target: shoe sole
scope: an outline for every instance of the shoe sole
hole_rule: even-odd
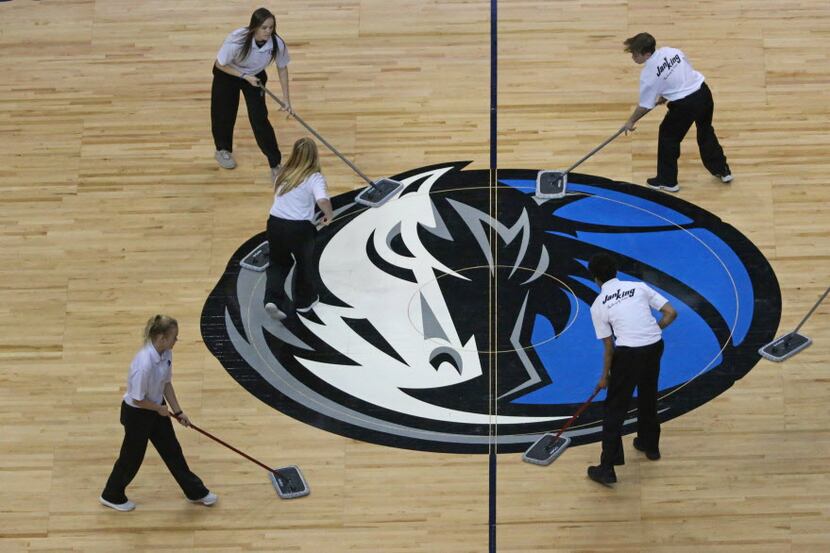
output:
[[[116,504],[106,501],[103,497],[99,497],[99,501],[102,505],[117,511],[120,512],[129,512],[135,509],[136,505],[133,503],[129,508],[123,508]]]
[[[299,313],[305,313],[309,312],[314,309],[314,308],[319,302],[319,298],[316,300],[309,306],[301,308],[297,308],[296,311]]]
[[[287,315],[278,308],[276,306],[270,307],[266,304],[265,310],[272,318],[277,320],[281,320],[285,319]]]

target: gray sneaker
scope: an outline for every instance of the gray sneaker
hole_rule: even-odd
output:
[[[226,150],[219,150],[215,152],[215,158],[221,167],[225,169],[233,169],[236,167],[236,163],[232,156],[231,152]]]

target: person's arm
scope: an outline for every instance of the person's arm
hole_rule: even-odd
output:
[[[659,310],[662,314],[661,320],[657,323],[660,328],[664,329],[674,322],[677,317],[677,312],[669,302],[666,302]]]
[[[638,105],[633,112],[629,118],[623,126],[626,133],[636,130],[635,123],[641,118],[651,110],[642,106]]]
[[[330,199],[326,198],[322,198],[316,201],[317,204],[323,213],[323,217],[321,221],[320,221],[323,226],[329,225],[333,218],[333,210],[332,205]]]
[[[173,382],[166,382],[164,389],[164,396],[168,405],[173,409],[173,415],[180,423],[186,427],[190,426],[190,421],[186,414],[184,414],[177,399],[172,383]]]
[[[214,64],[216,68],[225,73],[232,76],[243,79],[253,86],[258,87],[260,86],[260,82],[258,78],[254,75],[248,75],[243,73],[238,70],[231,67],[227,65],[223,65],[217,60],[215,60]]]
[[[167,406],[159,404],[147,399],[137,400],[133,399],[134,404],[140,408],[157,412],[161,416],[169,416],[169,411]]]
[[[603,356],[603,368],[602,375],[597,385],[597,389],[602,389],[607,387],[609,374],[613,356],[614,348],[614,342],[612,337],[603,338],[604,353]]]
[[[281,109],[289,113],[289,114],[293,114],[290,97],[288,66],[284,67],[278,67],[278,75],[286,107]]]

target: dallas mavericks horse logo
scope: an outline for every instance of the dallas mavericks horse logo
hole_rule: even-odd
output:
[[[662,421],[678,416],[724,392],[758,362],[757,348],[773,339],[780,316],[780,292],[773,271],[755,246],[732,227],[692,204],[642,187],[583,175],[571,175],[566,198],[544,201],[533,198],[535,170],[500,170],[497,191],[488,190],[488,171],[464,171],[465,163],[451,163],[417,169],[394,177],[405,185],[394,200],[373,210],[354,203],[354,191],[334,198],[336,221],[319,233],[316,254],[321,300],[312,313],[278,323],[263,311],[264,274],[238,264],[264,240],[264,232],[240,246],[204,307],[201,332],[209,348],[241,386],[280,411],[326,430],[376,443],[433,451],[486,452],[489,441],[497,440],[500,452],[522,451],[542,433],[558,429],[592,391],[601,371],[601,344],[594,337],[588,309],[598,291],[587,270],[587,261],[595,252],[608,251],[620,261],[622,279],[643,279],[678,307],[679,320],[668,329],[660,379],[659,408]],[[604,391],[568,433],[577,444],[599,440]],[[627,430],[636,426],[637,412],[633,403]],[[497,438],[489,435],[489,422],[498,424]]]

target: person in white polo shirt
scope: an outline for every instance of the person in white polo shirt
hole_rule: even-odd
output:
[[[625,51],[630,52],[634,62],[643,66],[640,77],[639,103],[623,127],[627,132],[635,130],[635,122],[659,104],[667,103],[668,110],[659,128],[657,166],[657,176],[647,179],[647,184],[653,188],[671,192],[679,192],[678,177],[678,161],[681,143],[692,124],[696,124],[698,145],[702,162],[708,171],[725,183],[731,182],[733,178],[725,156],[712,125],[714,106],[712,95],[701,73],[695,71],[683,52],[671,47],[656,48],[655,38],[647,33],[640,33],[624,41]]]
[[[99,500],[101,504],[119,511],[132,511],[136,505],[126,497],[125,490],[137,473],[142,463],[148,442],[152,443],[190,502],[212,506],[218,499],[189,468],[174,432],[170,417],[174,416],[184,426],[190,426],[190,420],[183,412],[178,402],[172,383],[172,350],[178,338],[178,325],[176,319],[163,315],[156,315],[148,320],[144,333],[145,343],[132,360],[129,373],[126,392],[121,405],[120,420],[125,432],[119,456],[107,481]]]
[[[285,292],[285,280],[292,266],[295,265],[293,291],[295,312],[305,313],[311,310],[320,299],[315,284],[313,261],[315,239],[317,230],[313,222],[315,218],[315,206],[319,207],[323,215],[321,223],[326,226],[333,218],[332,205],[327,192],[326,181],[321,173],[318,151],[315,143],[310,138],[301,138],[295,142],[289,159],[274,180],[274,196],[267,224],[267,235],[270,253],[270,263],[266,271],[265,309],[273,318],[284,319],[291,311],[291,306]]]
[[[592,320],[597,338],[603,341],[604,351],[602,375],[597,385],[598,389],[607,388],[602,434],[602,449],[600,465],[588,467],[588,477],[607,486],[617,481],[614,466],[625,464],[622,442],[622,429],[635,386],[638,390],[637,406],[638,434],[634,441],[635,448],[646,453],[650,460],[660,459],[659,446],[660,426],[657,414],[657,397],[660,362],[663,350],[662,331],[678,317],[676,311],[664,297],[642,282],[622,281],[617,278],[617,267],[615,259],[607,253],[598,253],[589,260],[589,270],[602,289],[590,309]],[[663,314],[658,322],[652,314],[652,309]]]
[[[281,162],[281,154],[273,127],[270,122],[263,92],[260,88],[260,82],[264,85],[267,81],[266,67],[272,62],[276,63],[283,96],[290,116],[292,112],[289,89],[288,66],[290,59],[285,42],[276,34],[276,18],[267,8],[259,8],[253,12],[248,26],[237,29],[228,35],[218,53],[214,63],[211,96],[211,114],[212,132],[216,149],[215,157],[222,168],[231,169],[237,166],[233,156],[233,132],[238,110],[240,91],[244,95],[249,119],[257,144],[266,157],[271,168],[271,180],[275,176]]]

